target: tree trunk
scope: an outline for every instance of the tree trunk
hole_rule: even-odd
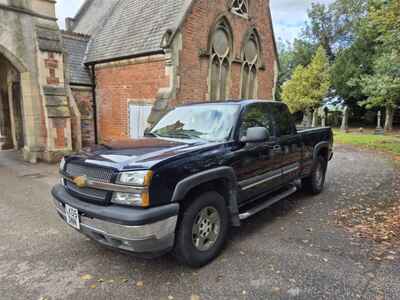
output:
[[[318,109],[316,109],[313,111],[312,120],[312,127],[314,128],[318,126]]]
[[[386,114],[384,130],[387,131],[392,131],[393,129],[393,122],[394,112],[394,108],[390,106],[389,106],[387,107],[386,108]]]
[[[348,106],[345,106],[344,110],[343,111],[343,116],[342,120],[341,129],[342,131],[347,132],[348,130],[348,124],[349,114],[349,110]]]

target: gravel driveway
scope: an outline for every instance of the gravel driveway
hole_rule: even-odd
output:
[[[390,159],[373,153],[340,147],[336,149],[335,157],[330,165],[325,192],[321,196],[312,197],[300,192],[245,222],[241,228],[233,230],[227,248],[215,262],[199,270],[193,270],[177,264],[170,256],[148,261],[121,254],[105,249],[64,225],[55,213],[49,192],[52,185],[58,181],[56,167],[43,164],[33,166],[19,161],[13,152],[0,152],[0,299],[202,299],[400,299],[400,261],[375,261],[370,259],[375,246],[372,242],[354,238],[336,223],[335,211],[361,202],[388,201],[393,197],[392,185],[395,169]]]

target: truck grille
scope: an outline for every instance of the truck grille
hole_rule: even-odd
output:
[[[66,167],[65,172],[69,177],[73,177],[86,175],[88,179],[94,180],[107,183],[111,182],[111,180],[114,174],[114,170],[100,167],[96,167],[87,165],[82,165],[71,163],[67,163]],[[73,183],[69,181],[65,181],[65,186],[68,192],[78,197],[91,201],[104,204],[106,201],[108,193],[107,191],[90,188],[80,188]]]
[[[104,168],[91,166],[87,166],[71,163],[70,163],[66,165],[66,174],[72,177],[85,175],[90,179],[108,183],[111,182],[112,176],[114,175],[114,171],[111,169]]]

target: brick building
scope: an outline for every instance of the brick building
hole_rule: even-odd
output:
[[[94,142],[94,128],[97,128],[98,142],[129,137],[137,138],[143,135],[144,128],[153,123],[169,108],[184,102],[249,98],[273,99],[277,75],[277,55],[268,0],[86,0],[75,17],[66,20],[67,29],[63,34],[71,92],[77,107],[81,114],[81,124],[72,123],[82,128],[81,135],[84,145]]]
[[[270,13],[269,0],[86,0],[75,17],[66,20],[66,31],[60,31],[55,14],[55,0],[0,0],[0,149],[21,149],[26,160],[35,162],[39,159],[53,161],[65,154],[78,150],[83,146],[114,139],[142,137],[145,128],[156,120],[171,107],[185,102],[249,98],[273,99],[277,75],[277,56]]]

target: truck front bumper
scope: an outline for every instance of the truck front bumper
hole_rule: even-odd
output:
[[[171,250],[174,246],[175,234],[179,208],[179,204],[171,204],[159,207],[146,209],[133,208],[117,206],[102,206],[84,202],[70,195],[62,185],[56,185],[52,191],[56,209],[61,218],[66,222],[65,207],[65,203],[77,209],[79,213],[80,227],[79,231],[83,234],[103,245],[121,250],[130,252],[145,257],[152,257],[161,255]]]

